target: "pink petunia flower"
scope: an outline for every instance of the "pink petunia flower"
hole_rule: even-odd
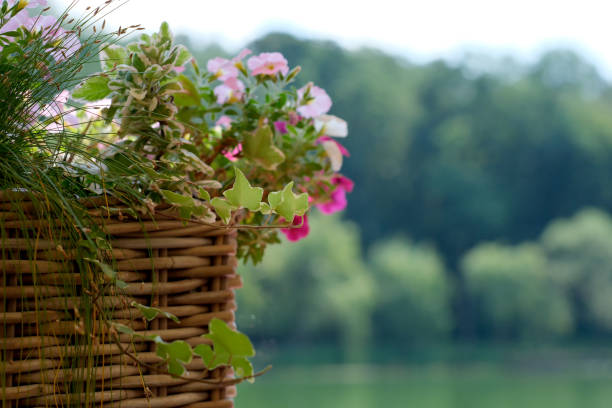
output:
[[[207,63],[207,68],[208,72],[213,73],[216,79],[223,81],[225,81],[231,78],[237,78],[239,74],[238,66],[243,63],[240,61],[252,52],[248,49],[243,49],[238,55],[230,60],[221,57],[217,57],[209,60]]]
[[[242,152],[242,145],[239,143],[235,148],[230,151],[227,151],[223,153],[226,158],[231,161],[234,162],[238,160],[237,156]]]
[[[328,112],[332,105],[332,101],[328,94],[323,89],[316,86],[310,83],[297,91],[300,105],[297,109],[297,112],[304,117],[309,118],[314,118],[319,116]],[[308,99],[304,100],[305,94],[308,94]]]
[[[235,63],[236,63],[244,59],[246,56],[251,54],[253,52],[249,49],[245,48],[246,49],[241,50],[239,54],[236,57],[232,58],[232,62]]]
[[[275,52],[270,53],[262,53],[257,56],[250,57],[247,63],[248,67],[251,71],[251,75],[255,76],[260,75],[268,75],[272,76],[280,72],[284,75],[288,74],[289,69],[287,61],[281,53]]]
[[[331,183],[336,186],[336,187],[330,196],[330,201],[316,205],[317,208],[324,214],[328,215],[345,209],[347,205],[346,192],[352,192],[354,186],[354,182],[348,178],[343,176],[335,176],[331,178]]]
[[[224,81],[224,83],[216,87],[213,92],[217,98],[217,103],[222,105],[228,102],[238,101],[242,98],[245,87],[243,82],[234,77],[231,77]]]
[[[230,78],[236,78],[239,73],[238,69],[234,66],[233,62],[224,58],[218,57],[212,59],[207,62],[207,68],[208,72],[213,73],[216,79],[224,81]]]
[[[217,120],[216,125],[219,126],[224,127],[228,130],[231,126],[232,120],[229,116],[223,115]]]
[[[288,133],[287,127],[287,123],[284,121],[276,121],[275,123],[274,121],[274,126],[277,131],[282,134],[284,134]]]
[[[282,228],[281,231],[287,238],[289,241],[294,242],[298,241],[304,238],[308,235],[310,230],[306,213],[302,216],[295,216],[292,225],[295,226],[300,226],[296,228]]]

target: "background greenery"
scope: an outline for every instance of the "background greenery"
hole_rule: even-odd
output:
[[[243,266],[245,285],[239,294],[239,324],[264,350],[259,361],[293,365],[307,362],[389,364],[492,362],[546,370],[540,380],[526,385],[501,375],[475,374],[430,374],[398,374],[402,384],[415,392],[394,400],[432,407],[491,406],[492,400],[481,393],[483,406],[462,398],[460,389],[469,390],[472,379],[491,394],[497,391],[516,396],[494,406],[597,406],[610,398],[602,389],[608,379],[574,377],[556,382],[547,372],[593,373],[592,368],[576,367],[579,361],[600,361],[606,374],[612,370],[606,344],[612,333],[612,205],[612,86],[581,56],[569,50],[552,50],[531,63],[471,54],[455,65],[441,60],[421,65],[371,49],[346,50],[330,42],[304,40],[280,33],[265,36],[248,45],[254,51],[281,51],[292,65],[301,65],[305,77],[326,89],[334,101],[332,112],[348,121],[350,134],[345,143],[352,155],[342,171],[357,182],[343,217],[312,216],[312,235],[304,241],[271,249],[260,267]],[[375,375],[354,402],[334,406],[374,406],[364,394],[384,395],[390,382]],[[457,404],[418,399],[419,391],[442,388],[456,397]],[[312,383],[325,372],[303,370],[300,381],[310,395],[326,395]],[[184,37],[201,62],[225,52],[216,46],[201,47]],[[260,381],[291,393],[283,368],[279,374]],[[544,388],[548,398],[531,400],[524,394],[530,386]],[[527,353],[532,345],[561,349],[563,353]],[[252,402],[268,391],[244,391]],[[310,399],[317,406],[328,406]]]

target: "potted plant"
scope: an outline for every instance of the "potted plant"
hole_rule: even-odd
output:
[[[280,53],[251,54],[247,49],[232,59],[214,58],[202,69],[183,46],[175,45],[167,24],[162,24],[160,31],[121,47],[115,40],[128,32],[121,28],[113,37],[100,33],[69,48],[87,22],[77,22],[76,29],[62,31],[62,41],[50,41],[55,30],[22,25],[24,2],[4,2],[1,24],[16,24],[17,35],[3,33],[3,63],[13,64],[33,37],[44,47],[59,47],[59,53],[39,53],[44,72],[34,71],[31,83],[13,98],[14,112],[22,112],[15,126],[2,128],[5,147],[14,150],[12,136],[19,133],[24,145],[12,161],[2,164],[2,279],[0,315],[3,325],[2,353],[3,401],[19,405],[91,405],[107,402],[119,406],[232,407],[233,385],[257,376],[248,358],[255,354],[249,339],[234,329],[232,289],[241,286],[235,260],[260,262],[267,245],[279,242],[279,230],[293,241],[308,234],[307,212],[313,205],[330,214],[346,205],[345,193],[352,190],[352,182],[338,173],[346,150],[330,136],[347,136],[346,122],[327,114],[332,102],[325,91],[310,83],[299,89],[290,88],[300,69],[291,69]],[[100,51],[103,72],[88,76],[70,95],[65,91],[73,85],[75,73],[94,52],[88,45]],[[49,66],[66,77],[51,91]],[[34,98],[39,88],[46,88],[46,98]],[[0,77],[12,90],[14,79],[6,76]],[[105,24],[99,21],[93,33],[99,33]],[[90,13],[95,22],[99,8]]]

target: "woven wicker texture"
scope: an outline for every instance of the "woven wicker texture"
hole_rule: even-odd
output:
[[[0,347],[2,354],[0,396],[4,407],[94,406],[141,408],[155,407],[224,408],[232,407],[236,387],[202,381],[194,382],[164,374],[152,343],[123,333],[112,341],[105,324],[93,325],[93,333],[85,332],[79,324],[79,315],[89,310],[79,296],[81,278],[71,258],[75,255],[52,239],[35,239],[49,224],[49,220],[27,219],[11,212],[15,204],[0,199],[1,258],[2,279],[0,286]],[[209,341],[203,337],[212,318],[219,318],[233,325],[235,305],[233,289],[241,286],[241,279],[236,273],[235,232],[222,228],[161,218],[139,221],[117,211],[111,216],[97,208],[95,201],[90,204],[92,216],[104,216],[104,229],[111,237],[113,256],[119,279],[128,283],[122,294],[103,294],[114,320],[142,334],[159,334],[166,342],[181,339],[193,346]],[[189,377],[208,380],[225,380],[231,373],[227,369],[205,370],[201,359],[195,358],[187,367]],[[159,308],[180,318],[180,324],[161,316],[148,323],[130,303],[132,299],[142,304]],[[88,404],[76,402],[75,384],[90,384],[86,391]],[[151,366],[158,364],[156,370],[140,366],[120,351],[123,347]],[[84,348],[83,336],[95,337],[97,343]],[[32,203],[22,202],[19,210],[29,212]],[[70,295],[66,293],[67,281],[75,288]]]

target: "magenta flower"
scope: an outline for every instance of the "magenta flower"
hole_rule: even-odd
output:
[[[331,178],[331,183],[336,186],[336,187],[330,196],[330,201],[316,205],[317,208],[324,214],[328,215],[345,209],[347,205],[346,192],[352,192],[354,185],[353,181],[346,177],[342,176],[335,176]]]
[[[295,216],[292,225],[294,226],[298,226],[300,227],[288,228],[282,228],[281,231],[287,238],[289,241],[294,242],[298,241],[304,238],[308,235],[310,230],[306,213],[302,216]],[[286,220],[282,220],[283,222]]]
[[[319,116],[328,112],[332,105],[331,99],[327,93],[323,89],[313,85],[311,82],[297,91],[300,105],[297,109],[297,112],[304,117],[309,118],[314,118]]]
[[[228,102],[232,102],[240,100],[242,98],[245,87],[242,81],[239,80],[235,77],[231,77],[224,81],[224,83],[215,87],[213,92],[217,98],[217,103],[222,105]]]
[[[288,133],[287,127],[287,123],[284,121],[276,121],[275,123],[274,121],[274,126],[277,131],[282,134],[284,134]]]
[[[217,120],[216,125],[219,126],[224,127],[228,130],[231,126],[232,120],[229,116],[223,115]]]
[[[272,76],[280,72],[284,75],[288,74],[289,69],[287,61],[283,56],[283,55],[277,52],[270,53],[262,53],[257,56],[250,57],[247,63],[248,67],[251,71],[251,75],[255,76],[260,75],[268,75]]]
[[[237,156],[242,152],[242,145],[239,143],[233,150],[229,151],[227,151],[223,153],[226,158],[231,161],[234,162],[238,160]]]

